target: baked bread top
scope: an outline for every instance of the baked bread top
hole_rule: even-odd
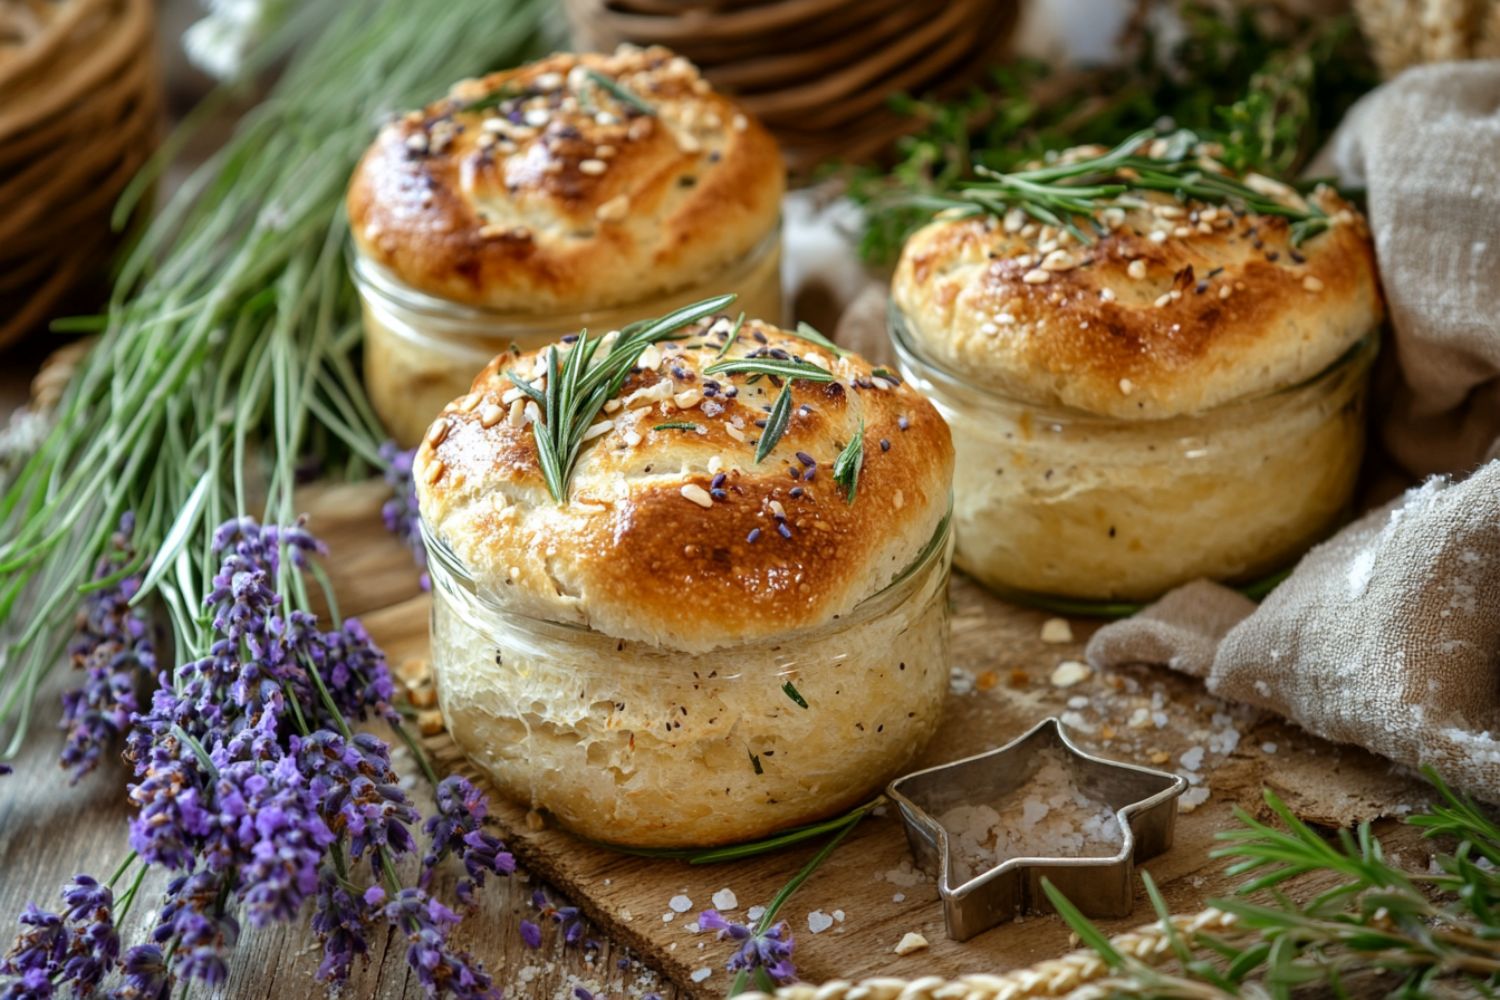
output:
[[[538,62],[454,85],[448,97],[385,125],[355,170],[346,199],[353,236],[361,253],[419,291],[465,304],[522,313],[571,313],[639,301],[710,278],[771,236],[778,220],[785,170],[775,142],[762,126],[709,86],[691,63],[663,48],[622,47],[612,54],[556,54]]]
[[[1330,228],[1294,247],[1288,219],[1189,201],[1161,192],[1142,193],[1143,207],[1106,209],[1099,220],[1108,230],[1086,246],[1064,230],[1039,224],[1013,208],[1003,219],[988,215],[938,218],[908,238],[895,273],[892,294],[917,352],[965,380],[1027,403],[1071,408],[1122,419],[1153,419],[1193,413],[1298,383],[1322,371],[1380,323],[1382,307],[1371,242],[1363,218],[1326,187],[1309,196],[1330,218]],[[1294,205],[1302,196],[1278,182],[1252,176],[1248,181],[1268,196]]]
[[[561,504],[548,493],[531,425],[544,411],[516,387],[510,372],[528,381],[546,373],[546,350],[498,357],[436,421],[415,456],[415,475],[423,521],[483,590],[511,611],[535,618],[582,624],[610,635],[693,652],[750,639],[769,639],[834,620],[886,586],[922,552],[947,514],[954,456],[947,427],[932,405],[890,373],[759,321],[746,321],[725,352],[734,324],[722,315],[687,327],[685,337],[649,346],[615,397],[607,402],[588,433]],[[791,415],[773,451],[757,463],[756,446],[784,380],[767,375],[704,372],[719,361],[747,358],[801,360],[831,374],[832,382],[791,381]],[[863,426],[863,458],[852,499],[834,475],[835,461]]]

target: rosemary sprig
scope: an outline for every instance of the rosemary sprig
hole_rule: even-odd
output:
[[[615,99],[633,108],[644,115],[656,116],[655,108],[617,80],[593,69],[587,69],[586,76],[590,82],[611,94]]]
[[[1149,155],[1141,150],[1159,136],[1148,130],[1134,134],[1103,154],[1066,163],[1006,173],[979,167],[975,170],[983,179],[962,185],[952,198],[932,198],[932,205],[965,213],[984,212],[999,216],[1016,207],[1041,223],[1067,230],[1081,243],[1090,244],[1106,230],[1099,216],[1106,208],[1135,206],[1126,196],[1143,191],[1168,192],[1184,200],[1193,199],[1244,211],[1290,219],[1292,244],[1296,245],[1328,228],[1328,215],[1312,203],[1291,204],[1266,196],[1240,180],[1214,171],[1196,152],[1200,139],[1193,133],[1182,129],[1166,137],[1162,155]]]
[[[833,466],[833,479],[845,491],[846,503],[853,505],[856,497],[859,477],[862,467],[864,455],[863,443],[864,433],[864,421],[861,417],[856,432],[837,457]]]
[[[789,380],[799,379],[810,382],[825,383],[832,382],[835,378],[830,372],[812,363],[793,359],[781,359],[769,357],[743,357],[716,362],[704,369],[705,374],[736,374],[769,375]]]
[[[1327,839],[1301,820],[1272,792],[1265,792],[1265,802],[1280,824],[1272,826],[1236,809],[1237,828],[1216,835],[1227,845],[1211,855],[1237,859],[1228,872],[1250,876],[1231,899],[1212,901],[1211,907],[1234,918],[1233,929],[1213,934],[1175,930],[1161,896],[1147,875],[1146,888],[1177,961],[1177,971],[1163,971],[1117,949],[1051,885],[1044,886],[1050,901],[1078,935],[1109,967],[1108,979],[1096,982],[1100,994],[1215,998],[1288,996],[1293,988],[1306,983],[1341,984],[1354,975],[1380,972],[1397,977],[1381,985],[1387,995],[1426,996],[1437,978],[1449,979],[1457,994],[1491,995],[1500,980],[1500,880],[1490,860],[1500,856],[1500,828],[1473,800],[1455,793],[1430,769],[1424,772],[1444,802],[1409,818],[1407,823],[1456,842],[1452,850],[1435,853],[1433,869],[1408,870],[1391,860],[1367,823]],[[1315,875],[1332,886],[1303,902],[1280,891],[1285,882],[1303,875]],[[1265,902],[1251,902],[1242,897],[1264,893]]]
[[[716,312],[736,299],[733,293],[696,302],[657,319],[636,322],[622,329],[608,351],[595,363],[595,357],[603,341],[583,331],[561,360],[557,346],[548,347],[545,390],[513,371],[506,371],[513,384],[537,404],[543,416],[532,424],[538,458],[548,490],[555,501],[561,503],[566,499],[568,482],[582,446],[584,434],[608,399],[617,394],[642,354],[652,343],[671,338],[682,328]]]
[[[676,422],[667,422],[660,424],[654,425],[652,429],[657,431],[672,430],[690,431],[695,432],[699,430],[700,425],[696,423],[687,421],[678,421]]]

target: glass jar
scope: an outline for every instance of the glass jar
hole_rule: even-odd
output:
[[[1288,565],[1346,516],[1363,454],[1366,386],[1378,339],[1371,332],[1326,369],[1296,385],[1191,415],[1151,420],[1123,420],[1073,409],[1022,402],[969,382],[923,355],[904,315],[892,304],[889,330],[907,383],[931,399],[951,427],[956,455],[954,511],[957,565],[991,589],[1024,602],[1106,613],[1102,602],[1146,601],[1197,577],[1244,585]]]
[[[432,663],[446,726],[456,743],[508,796],[550,814],[566,828],[588,839],[636,848],[699,847],[748,840],[839,813],[866,800],[911,763],[935,731],[949,682],[949,614],[946,594],[952,550],[947,517],[923,551],[901,575],[843,616],[817,627],[695,654],[617,638],[583,626],[520,616],[477,587],[452,552],[425,529],[433,584]]]
[[[497,355],[515,346],[524,351],[540,347],[583,328],[600,334],[644,317],[662,315],[683,305],[730,291],[740,295],[733,307],[751,317],[780,322],[782,310],[780,229],[776,227],[747,254],[699,283],[647,300],[609,308],[564,314],[500,312],[436,297],[412,288],[386,268],[356,252],[351,273],[361,301],[365,332],[364,359],[365,383],[374,409],[396,440],[406,447],[416,443],[445,404],[467,392],[475,375]]]

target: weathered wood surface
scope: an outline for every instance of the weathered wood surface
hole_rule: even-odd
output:
[[[1079,658],[1090,627],[1075,621],[1075,643],[1048,645],[1039,640],[1045,614],[1002,603],[957,576],[953,587],[955,684],[944,729],[923,763],[953,759],[1003,743],[1047,715],[1071,710],[1090,729],[1081,738],[1106,755],[1174,768],[1183,753],[1204,745],[1203,772],[1213,792],[1208,802],[1180,818],[1176,847],[1147,865],[1175,911],[1192,911],[1230,886],[1206,852],[1236,803],[1255,810],[1263,783],[1273,786],[1308,817],[1341,823],[1377,814],[1394,802],[1417,802],[1421,791],[1375,757],[1311,738],[1275,720],[1241,712],[1231,715],[1190,680],[1148,672],[1088,680],[1063,690],[1047,679],[1059,661]],[[699,997],[723,995],[728,946],[691,932],[687,925],[718,889],[732,888],[743,910],[768,899],[816,848],[812,847],[725,865],[694,868],[678,862],[628,857],[580,842],[557,830],[528,828],[522,807],[497,802],[496,819],[525,867],[559,888],[599,923],[603,948],[596,956],[562,948],[552,932],[541,953],[525,950],[517,932],[533,886],[522,878],[488,886],[460,941],[488,965],[511,998],[568,997],[576,984],[614,996],[638,996],[652,987],[636,970],[615,967],[623,945]],[[1067,948],[1067,932],[1054,917],[1036,917],[997,929],[962,945],[947,941],[931,884],[893,884],[888,878],[908,856],[898,821],[888,817],[867,820],[783,911],[795,934],[798,967],[807,980],[1004,970],[1054,955]],[[67,671],[58,670],[40,697],[41,717],[12,777],[0,779],[0,913],[8,920],[30,899],[46,904],[72,871],[109,872],[123,855],[127,817],[123,768],[112,764],[78,787],[69,787],[54,763],[62,740],[47,720]],[[379,485],[320,487],[305,496],[313,527],[332,547],[328,564],[344,613],[360,616],[396,664],[426,655],[427,598],[417,593],[408,553],[378,527]],[[222,997],[314,996],[317,955],[304,928],[246,931]],[[405,967],[402,941],[382,938],[345,995],[377,997],[420,995]],[[1410,832],[1384,823],[1388,843],[1420,865],[1422,849]],[[900,959],[891,950],[904,933],[915,930],[932,942],[932,948]],[[436,757],[450,768],[465,766],[442,734],[428,740]],[[845,917],[823,933],[810,933],[806,917],[813,910]],[[681,893],[692,899],[692,910],[664,922],[670,898]],[[1147,919],[1142,896],[1135,917],[1105,925],[1120,930]],[[1145,727],[1129,724],[1141,706],[1148,712]],[[1225,752],[1230,727],[1240,734],[1238,745]],[[701,968],[712,972],[701,984],[690,977]],[[1152,712],[1165,712],[1164,727],[1149,719]]]

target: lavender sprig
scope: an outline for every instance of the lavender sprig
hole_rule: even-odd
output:
[[[716,910],[711,909],[701,912],[698,925],[705,931],[716,931],[719,940],[729,939],[740,942],[741,946],[729,960],[726,966],[727,971],[748,973],[753,976],[762,969],[775,985],[795,981],[797,975],[792,960],[794,941],[785,921],[763,928],[747,926],[729,921]]]
[[[61,916],[29,904],[20,919],[22,930],[10,952],[0,962],[0,974],[15,978],[0,991],[0,998],[45,998],[53,996],[60,986],[69,985],[75,997],[92,993],[115,962],[119,952],[119,939],[112,916],[113,898],[111,890],[85,875],[76,876],[61,893],[67,908]]]
[[[414,561],[421,570],[420,585],[425,592],[431,589],[430,575],[427,571],[427,553],[421,535],[418,503],[412,469],[416,448],[402,450],[394,441],[387,441],[380,446],[379,454],[385,464],[384,477],[393,494],[382,506],[382,518],[387,530],[410,547]]]
[[[139,709],[137,690],[142,680],[152,678],[156,671],[155,645],[144,610],[130,606],[143,581],[139,573],[122,574],[135,557],[130,540],[136,522],[133,513],[124,514],[113,537],[111,553],[100,559],[94,574],[95,581],[107,583],[85,597],[69,652],[74,666],[86,674],[81,686],[64,694],[61,727],[69,733],[59,761],[63,767],[72,770],[71,781],[75,783],[96,768],[105,751],[118,743],[128,729],[130,718]]]

